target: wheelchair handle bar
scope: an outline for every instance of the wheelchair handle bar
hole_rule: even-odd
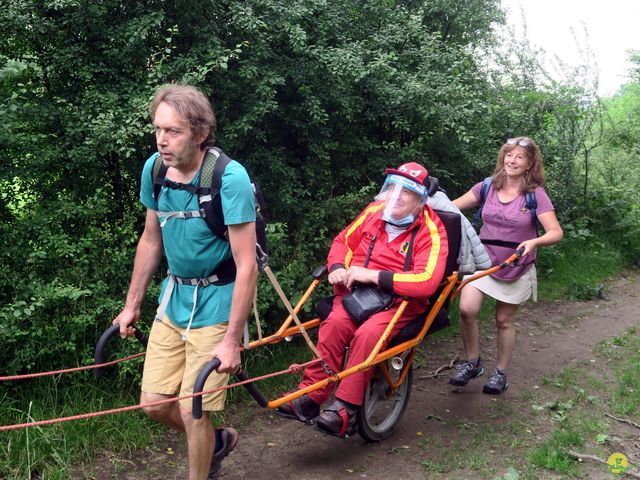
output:
[[[221,363],[218,358],[214,358],[203,367],[198,376],[194,384],[193,391],[194,394],[202,392],[206,381],[210,374],[219,367]],[[268,405],[268,401],[258,389],[254,383],[252,382],[244,384],[245,387],[257,402],[263,408]],[[200,419],[202,416],[202,395],[193,397],[192,404],[192,415],[194,419]],[[239,381],[245,381],[249,379],[246,373],[240,370],[235,375]]]
[[[94,362],[95,365],[105,363],[105,347],[112,337],[119,335],[120,329],[120,324],[114,324],[105,331],[101,336],[97,344],[96,345],[94,357],[95,361]],[[147,347],[148,337],[142,333],[139,329],[135,328],[134,333],[136,338],[143,346]],[[93,370],[96,378],[100,378],[104,373],[105,369],[104,367],[100,367]]]

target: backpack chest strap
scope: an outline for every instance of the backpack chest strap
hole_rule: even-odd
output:
[[[185,211],[165,211],[157,210],[156,213],[160,221],[160,226],[163,227],[168,220],[176,218],[186,219],[195,218],[199,218],[206,219],[207,215],[203,204],[212,201],[212,194],[210,193],[211,189],[199,187],[197,191],[201,192],[198,198],[198,202],[201,207],[199,210]],[[201,193],[206,192],[208,193]]]
[[[171,219],[175,219],[179,218],[183,219],[198,218],[206,218],[206,213],[202,210],[186,211],[156,211],[157,216],[160,221],[160,228],[164,227],[167,221]]]

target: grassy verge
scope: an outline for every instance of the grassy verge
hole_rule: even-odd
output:
[[[605,238],[595,241],[573,240],[567,239],[555,246],[541,249],[538,263],[539,297],[546,300],[555,300],[565,298],[571,298],[581,300],[588,300],[592,298],[601,298],[604,292],[604,284],[605,280],[625,268],[625,259],[618,249]]]
[[[531,480],[569,478],[619,478],[610,472],[606,461],[613,454],[625,454],[634,469],[640,468],[640,452],[637,447],[640,430],[640,337],[636,328],[632,328],[623,335],[602,341],[589,358],[552,376],[541,378],[534,390],[520,392],[519,397],[494,397],[483,413],[473,421],[467,419],[451,422],[448,435],[425,433],[416,441],[417,455],[427,478],[446,479]],[[598,457],[602,462],[589,460],[579,461],[574,454],[581,454],[586,459]]]
[[[68,479],[73,466],[94,463],[97,452],[108,452],[124,456],[152,445],[163,444],[167,429],[138,411],[129,412],[67,422],[49,426],[35,427],[0,433],[0,478],[15,480],[42,478],[49,480]],[[117,369],[113,366],[107,377],[98,381],[90,374],[82,373],[70,378],[43,378],[22,383],[14,382],[0,390],[0,425],[8,425],[95,412],[137,404],[139,400],[139,384],[134,379],[127,391],[122,391],[122,381],[115,377]],[[308,354],[296,339],[293,346],[287,343],[268,347],[246,356],[244,366],[254,377],[284,369]],[[294,387],[296,380],[291,374],[261,382],[260,388],[269,398]],[[237,413],[252,400],[243,388],[229,390],[228,401]],[[136,370],[135,364],[120,367],[129,373]],[[225,418],[220,417],[213,420],[221,424]]]
[[[148,419],[140,412],[117,414],[41,427],[35,427],[0,433],[0,469],[3,478],[12,479],[44,478],[49,479],[68,479],[70,465],[92,461],[97,450],[102,449],[128,452],[146,445],[151,437],[161,434],[164,429]],[[3,425],[63,417],[81,413],[92,412],[136,404],[139,397],[137,387],[125,392],[119,391],[113,378],[99,383],[87,374],[83,379],[72,384],[62,383],[56,379],[43,379],[2,391],[0,403],[0,418]]]
[[[638,452],[635,443],[640,432],[640,426],[635,429],[622,420],[635,421],[637,426],[640,419],[640,338],[635,327],[623,335],[601,342],[595,350],[593,359],[584,361],[576,368],[566,369],[556,376],[545,380],[544,403],[531,406],[542,418],[552,422],[554,428],[546,439],[530,451],[529,458],[532,466],[559,473],[582,477],[592,469],[608,472],[607,465],[581,464],[570,452],[592,455],[605,460],[613,453],[626,453],[637,467],[640,459],[631,455]]]

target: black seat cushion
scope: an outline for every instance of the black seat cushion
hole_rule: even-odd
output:
[[[328,316],[332,309],[333,304],[334,296],[330,296],[328,297],[323,297],[316,303],[315,308],[315,312],[321,320],[325,320]]]

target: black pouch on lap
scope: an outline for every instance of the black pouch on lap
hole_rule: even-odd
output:
[[[355,324],[359,326],[373,315],[389,308],[393,305],[396,295],[381,288],[375,285],[364,285],[361,284],[354,286],[351,292],[342,298],[342,302],[343,306]],[[413,242],[419,228],[415,228],[411,236],[406,257],[403,271],[407,271],[410,267],[412,252]],[[365,259],[363,267],[367,267],[377,235],[372,238],[367,255]]]
[[[390,308],[393,303],[394,295],[375,286],[358,286],[341,299],[343,306],[355,324],[359,326],[366,321],[369,317],[386,309]]]

